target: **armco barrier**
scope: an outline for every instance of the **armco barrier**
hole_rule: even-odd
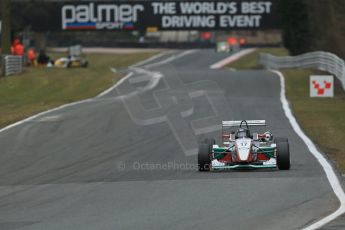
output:
[[[328,52],[319,51],[315,52],[312,52],[296,56],[290,56],[280,57],[265,53],[260,53],[259,58],[259,63],[264,66],[268,68],[274,69],[293,68],[315,68],[321,70],[326,71],[334,75],[341,81],[343,89],[345,90],[345,64],[343,60],[334,54]]]
[[[23,57],[21,56],[9,55],[7,55],[3,57],[3,74],[6,76],[21,73],[23,69]]]

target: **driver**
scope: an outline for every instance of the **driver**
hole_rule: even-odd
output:
[[[250,132],[248,129],[243,128],[239,128],[236,133],[235,135],[235,139],[242,138],[249,138],[251,137]]]

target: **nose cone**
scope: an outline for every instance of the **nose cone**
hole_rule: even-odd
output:
[[[251,145],[251,139],[238,139],[237,141],[236,139],[236,144],[238,156],[241,162],[242,161],[247,161],[249,157]]]

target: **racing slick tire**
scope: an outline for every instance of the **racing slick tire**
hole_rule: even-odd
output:
[[[205,143],[201,143],[199,146],[198,155],[198,165],[199,171],[209,171],[210,169],[210,163],[211,165],[210,156],[211,147],[209,144]]]
[[[288,142],[288,138],[282,137],[276,137],[274,140],[275,143],[284,142]]]
[[[211,138],[206,138],[203,140],[203,144],[204,143],[211,145],[214,145],[215,143],[215,139]]]
[[[277,145],[277,166],[279,170],[289,170],[290,168],[290,159],[289,146],[288,142],[278,142]]]
[[[210,149],[210,154],[212,151],[212,146],[216,143],[214,138],[205,138],[202,143],[208,144]]]

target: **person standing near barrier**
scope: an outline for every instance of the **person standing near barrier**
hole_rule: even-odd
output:
[[[22,56],[24,55],[24,46],[21,44],[19,39],[15,39],[13,45],[14,56],[15,55]]]
[[[46,55],[45,51],[44,50],[40,50],[37,60],[39,66],[44,66],[48,64],[50,60],[50,57]]]
[[[36,66],[36,57],[34,48],[31,47],[31,49],[30,47],[27,53],[28,62],[30,66]]]

